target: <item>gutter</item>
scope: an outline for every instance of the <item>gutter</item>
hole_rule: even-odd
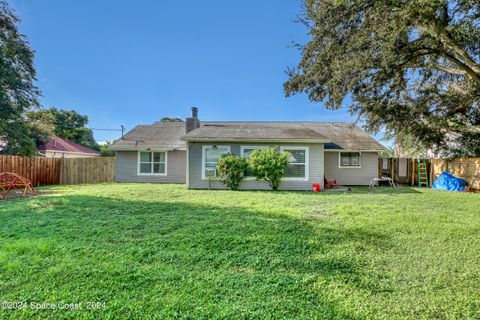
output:
[[[333,141],[326,139],[282,139],[280,138],[260,139],[228,138],[193,138],[188,137],[180,139],[189,142],[233,142],[237,143],[248,142],[252,142],[256,143],[263,142],[268,142],[272,143],[276,142],[281,143],[330,143]]]

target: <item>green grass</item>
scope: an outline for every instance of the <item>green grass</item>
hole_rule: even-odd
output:
[[[385,188],[356,188],[351,193],[271,192],[244,192],[187,190],[184,186],[144,184],[107,184],[102,185],[62,186],[43,188],[41,196],[0,202],[0,301],[35,303],[84,302],[83,310],[38,310],[28,307],[18,310],[0,309],[0,319],[37,318],[83,318],[87,319],[114,318],[184,318],[195,319],[219,318],[392,319],[480,319],[480,194],[450,193],[414,188],[391,189]],[[105,309],[84,309],[87,301],[105,302]]]

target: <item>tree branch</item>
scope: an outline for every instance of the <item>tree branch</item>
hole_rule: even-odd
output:
[[[443,50],[439,52],[439,54],[453,63],[463,70],[469,75],[471,79],[480,84],[480,74],[479,74],[473,70],[459,59],[453,55]]]
[[[450,74],[464,76],[468,75],[467,74],[467,72],[463,70],[458,69],[440,65],[438,64],[433,64],[429,66],[432,67],[430,68],[440,70]],[[428,67],[428,66],[426,67],[427,69]]]
[[[451,121],[447,121],[447,122],[451,129],[452,129],[458,132],[467,133],[480,133],[480,125],[460,125],[455,123]]]

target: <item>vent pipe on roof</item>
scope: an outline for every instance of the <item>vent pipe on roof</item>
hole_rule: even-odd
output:
[[[199,127],[200,127],[200,122],[198,118],[198,108],[194,107],[191,108],[192,114],[192,116],[188,118],[186,118],[185,125],[185,132],[187,133]]]

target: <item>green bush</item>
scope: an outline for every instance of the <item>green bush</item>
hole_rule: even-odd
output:
[[[286,167],[287,167],[289,157],[291,156],[289,152],[281,152],[277,147],[273,147],[266,149],[260,149],[254,150],[248,159],[248,162],[250,169],[258,180],[262,179],[268,182],[270,186],[273,190],[278,190],[282,178]]]
[[[247,172],[248,166],[247,162],[244,158],[236,156],[230,153],[220,158],[217,164],[216,169],[222,183],[232,190],[238,190],[240,184],[245,177]]]

